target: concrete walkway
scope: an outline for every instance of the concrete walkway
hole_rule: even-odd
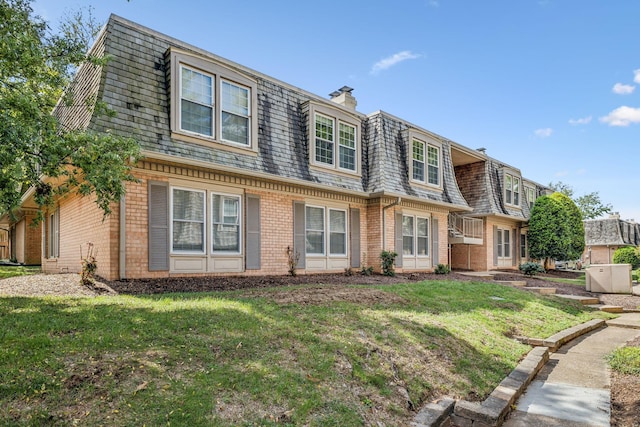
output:
[[[517,406],[503,425],[507,427],[550,426],[576,427],[593,426],[610,426],[610,374],[606,356],[640,334],[640,313],[624,313],[615,319],[607,321],[607,327],[601,328],[581,336],[562,346],[557,352],[550,354],[550,358],[518,401]]]

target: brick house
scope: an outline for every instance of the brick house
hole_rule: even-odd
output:
[[[487,156],[483,148],[471,155],[474,161],[454,162],[456,179],[463,196],[473,209],[471,213],[450,216],[451,268],[484,271],[495,269],[512,269],[529,260],[527,249],[527,223],[530,216],[530,210],[538,196],[552,193],[548,188],[522,177],[521,170]],[[470,233],[466,228],[475,230]]]
[[[348,268],[380,267],[379,254],[384,249],[397,251],[396,266],[399,271],[430,271],[439,263],[476,270],[517,266],[519,238],[528,215],[528,204],[524,203],[528,184],[539,195],[542,187],[522,179],[518,170],[381,110],[368,115],[358,112],[351,88],[345,87],[323,98],[112,14],[91,50],[95,54],[108,54],[113,58],[104,66],[82,65],[69,89],[74,98],[73,109],[61,103],[53,112],[66,127],[118,134],[136,139],[144,156],[133,168],[139,183],[127,183],[127,195],[111,208],[113,213],[105,219],[91,197],[66,196],[46,213],[41,229],[41,264],[44,272],[80,271],[80,259],[89,243],[94,245],[99,275],[107,279],[148,278],[187,275],[247,275],[288,274],[290,256],[294,256],[298,273],[341,272]],[[99,116],[83,106],[91,99],[101,100],[116,113],[115,117]],[[23,198],[23,208],[34,204],[29,191]],[[454,227],[459,219],[468,226]]]
[[[619,213],[612,213],[608,218],[587,220],[583,221],[585,232],[585,251],[583,255],[583,260],[586,265],[593,264],[611,264],[613,261],[613,255],[616,249],[623,247],[630,246],[635,247],[640,245],[640,225],[632,220],[621,220]]]

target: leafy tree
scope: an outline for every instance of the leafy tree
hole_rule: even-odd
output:
[[[131,172],[130,162],[136,160],[139,154],[138,144],[130,139],[78,129],[65,128],[51,113],[57,103],[64,108],[92,108],[95,114],[108,113],[101,104],[93,101],[92,105],[73,105],[72,91],[64,92],[71,82],[76,69],[81,65],[102,66],[109,60],[87,54],[95,26],[91,18],[85,20],[81,13],[68,17],[55,34],[43,19],[34,15],[30,0],[0,0],[0,142],[0,213],[10,212],[19,205],[22,194],[29,188],[35,186],[35,201],[41,206],[52,204],[56,197],[72,191],[82,195],[94,194],[98,205],[107,216],[111,203],[119,200],[125,191],[124,181],[136,181]]]
[[[531,211],[531,215],[529,220],[528,241],[529,253],[533,259],[544,260],[546,266],[551,259],[569,259],[568,255],[572,252],[569,236],[569,215],[563,203],[554,198],[545,195],[538,198]]]
[[[564,194],[573,200],[580,212],[583,220],[590,219],[594,219],[611,212],[613,208],[610,204],[604,204],[601,200],[598,192],[593,192],[582,195],[583,196],[574,197],[574,191],[572,187],[560,181],[556,183],[550,182],[548,186],[556,192]]]
[[[550,197],[560,203],[563,207],[567,215],[567,223],[565,240],[567,239],[569,246],[567,254],[561,259],[572,260],[580,258],[585,248],[585,236],[584,225],[582,221],[582,214],[574,202],[566,195],[559,192],[555,192]]]
[[[598,193],[596,192],[591,192],[575,199],[575,202],[582,214],[583,219],[594,219],[603,216],[604,214],[611,213],[613,208],[611,204],[603,204]]]
[[[631,264],[633,270],[640,268],[640,256],[638,248],[629,246],[625,247],[619,248],[613,253],[613,263],[618,264]]]

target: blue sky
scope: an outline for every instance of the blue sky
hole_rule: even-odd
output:
[[[70,11],[91,6],[95,17],[104,23],[112,12],[323,97],[344,85],[353,87],[359,111],[367,114],[381,109],[471,148],[486,147],[488,155],[521,169],[523,176],[543,184],[561,181],[573,187],[577,196],[597,190],[603,202],[608,203],[625,218],[640,219],[640,44],[639,40],[640,0],[470,0],[324,1],[320,2],[269,0],[201,1],[121,0],[35,0],[34,11],[53,24]]]

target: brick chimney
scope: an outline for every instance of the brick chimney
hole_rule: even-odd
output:
[[[331,97],[331,101],[346,107],[352,110],[355,110],[357,103],[356,99],[351,93],[354,89],[347,86],[343,86],[343,87],[336,91],[332,92],[329,96]]]

